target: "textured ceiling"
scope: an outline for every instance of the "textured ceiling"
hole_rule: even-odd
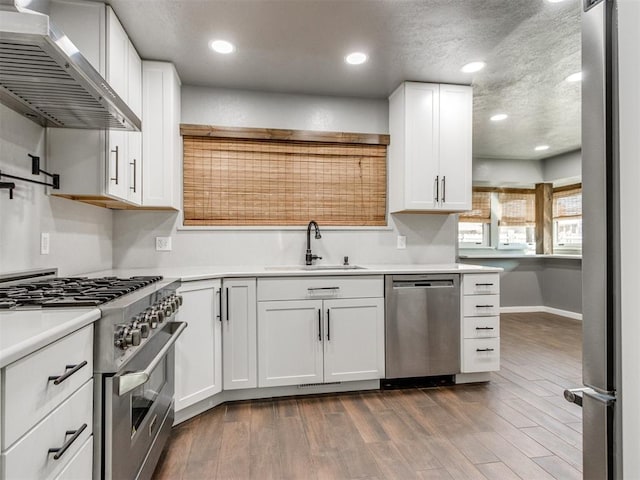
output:
[[[580,148],[580,84],[563,82],[568,75],[580,70],[580,0],[568,0],[559,4],[539,0],[109,0],[143,58],[174,61],[184,84],[280,92],[377,98],[385,98],[404,80],[468,84],[474,84],[474,157],[537,159]],[[236,45],[238,51],[226,57],[209,51],[208,42],[215,38],[228,39]],[[368,53],[371,61],[358,67],[348,66],[342,61],[345,54],[356,49]],[[488,67],[476,74],[462,74],[459,67],[473,60],[484,60]],[[489,122],[489,117],[496,112],[509,113],[509,119],[500,123]],[[532,150],[538,144],[550,144],[550,150],[540,153]]]

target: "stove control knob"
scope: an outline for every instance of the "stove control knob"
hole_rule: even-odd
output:
[[[130,337],[131,345],[134,346],[139,346],[141,342],[141,330],[136,328],[130,330]],[[127,341],[129,341],[129,338],[127,338]]]
[[[153,329],[157,328],[158,324],[160,321],[158,312],[154,311],[153,312],[149,314],[148,320],[149,326]]]
[[[167,300],[163,304],[163,309],[165,313],[165,317],[169,317],[174,313],[173,311],[173,307],[172,303]]]
[[[179,306],[182,306],[183,304],[183,296],[178,294],[177,296],[176,294],[176,297],[178,301]]]
[[[116,331],[115,338],[115,346],[123,350],[127,350],[130,344],[131,343],[127,341],[127,337],[130,337],[129,333],[130,331],[130,326],[123,326]]]
[[[150,324],[146,322],[141,322],[139,325],[140,334],[142,338],[148,338],[150,331]]]
[[[165,312],[163,308],[159,308],[161,309],[155,311],[155,313],[157,317],[158,322],[160,323],[164,322],[165,318]]]
[[[179,308],[180,304],[179,300],[178,300],[177,296],[175,296],[172,301],[173,308],[174,312],[177,312]]]

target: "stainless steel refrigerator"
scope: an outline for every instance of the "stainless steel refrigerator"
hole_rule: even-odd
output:
[[[615,0],[582,0],[582,182],[583,220],[582,280],[583,296],[583,383],[585,388],[565,392],[565,398],[583,406],[583,478],[600,480],[620,478],[621,446],[620,425],[616,395],[620,377],[619,368],[620,297],[619,292],[620,268],[619,161],[618,138],[617,43],[617,8]]]

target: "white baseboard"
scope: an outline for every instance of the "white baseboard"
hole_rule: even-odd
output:
[[[559,309],[551,307],[541,306],[512,306],[508,307],[501,307],[500,310],[501,313],[520,313],[543,312],[557,315],[577,320],[582,321],[582,314],[580,313]]]

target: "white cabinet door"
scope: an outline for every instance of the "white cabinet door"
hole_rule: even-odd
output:
[[[362,380],[384,378],[385,368],[384,341],[384,299],[380,298],[324,300],[325,325],[324,382]]]
[[[256,278],[247,279],[224,279],[223,286],[223,386],[225,390],[252,388],[257,388],[257,332],[256,309]]]
[[[180,172],[182,149],[182,140],[180,134],[180,80],[173,64],[165,62],[157,62],[143,61],[143,113],[144,119],[142,127],[143,143],[143,197],[142,202],[144,206],[180,208]]]
[[[187,322],[188,326],[176,343],[175,354],[175,408],[176,412],[218,393],[222,390],[222,343],[221,338],[222,328],[220,320],[220,280],[206,280],[204,281],[186,282],[177,290],[183,297],[183,304],[177,315],[177,320]]]
[[[127,67],[127,77],[128,81],[127,88],[127,104],[138,117],[142,118],[142,62],[135,48],[129,39],[127,42],[127,58],[128,62]]]
[[[471,209],[472,189],[472,88],[468,86],[450,85],[440,85],[439,132],[439,182],[440,208],[449,211],[462,211]]]
[[[112,8],[107,6],[107,81],[120,97],[127,101],[128,97],[128,73],[129,39],[124,29],[120,23]]]
[[[405,156],[405,209],[414,210],[427,210],[438,208],[437,189],[440,181],[438,171],[439,133],[439,103],[438,98],[439,86],[435,84],[407,83],[405,93],[405,120],[406,136],[404,140],[406,144]]]
[[[258,335],[259,341],[258,376],[258,387],[264,387],[305,384],[309,383],[322,383],[323,376],[322,300],[305,300],[301,301],[258,302]]]

